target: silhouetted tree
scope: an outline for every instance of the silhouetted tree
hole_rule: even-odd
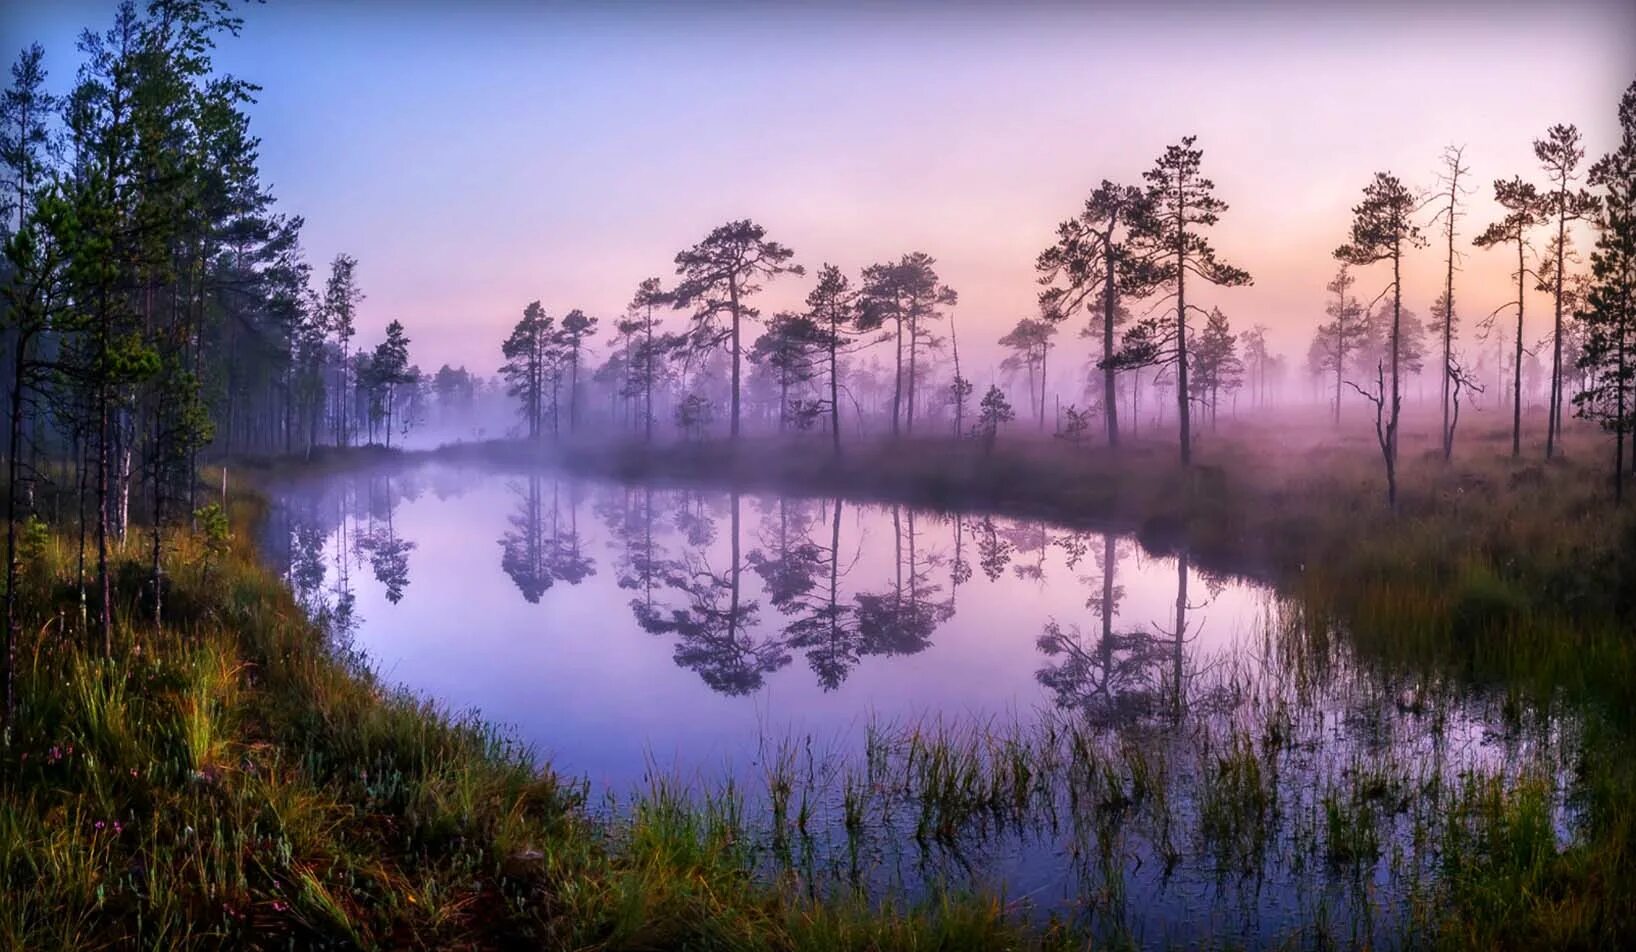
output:
[[[810,380],[814,375],[819,352],[824,349],[823,334],[813,320],[805,315],[782,312],[769,321],[764,332],[753,344],[750,351],[750,362],[766,368],[777,384],[779,392],[778,419],[779,432],[784,433],[791,418],[791,390]],[[816,416],[816,407],[808,407],[799,422],[804,424]]]
[[[1167,148],[1152,168],[1142,174],[1148,183],[1146,197],[1149,213],[1143,216],[1131,243],[1137,257],[1152,263],[1151,276],[1155,287],[1173,288],[1176,299],[1175,320],[1171,329],[1180,432],[1180,459],[1184,466],[1191,461],[1191,435],[1189,402],[1186,283],[1189,275],[1219,286],[1243,286],[1252,283],[1249,273],[1217,260],[1215,251],[1199,230],[1215,225],[1228,206],[1214,195],[1214,183],[1201,175],[1202,151],[1193,147],[1197,138],[1190,136]]]
[[[1148,295],[1154,275],[1145,256],[1135,251],[1130,237],[1146,225],[1151,209],[1144,191],[1104,180],[1088,198],[1079,216],[1058,225],[1058,242],[1042,253],[1036,263],[1040,283],[1047,286],[1040,294],[1041,310],[1065,320],[1094,298],[1098,311],[1085,335],[1099,338],[1103,389],[1103,412],[1109,446],[1119,445],[1117,366],[1107,360],[1115,353],[1115,331],[1121,315],[1121,297],[1138,298]]]
[[[947,401],[954,407],[954,435],[958,440],[964,432],[963,424],[966,402],[974,391],[974,385],[962,374],[958,346],[955,317],[952,312],[949,317],[951,346],[954,365],[954,375],[947,388]]]
[[[896,261],[873,265],[864,269],[862,277],[860,330],[869,331],[882,327],[888,319],[892,322],[895,345],[895,371],[892,405],[892,433],[895,438],[901,432],[912,433],[919,369],[918,356],[923,346],[934,343],[930,324],[943,316],[942,308],[954,306],[958,300],[957,293],[942,283],[935,269],[935,259],[923,252],[913,252]],[[907,371],[904,365],[906,353],[908,361]]]
[[[985,453],[991,453],[995,444],[999,427],[1015,419],[1013,408],[998,385],[991,385],[981,402],[977,429],[983,440]]]
[[[1526,278],[1531,272],[1526,263],[1527,231],[1544,222],[1542,203],[1536,188],[1518,178],[1494,181],[1495,200],[1509,213],[1503,218],[1489,225],[1474,241],[1475,246],[1487,248],[1513,242],[1517,250],[1517,298],[1513,303],[1517,313],[1514,349],[1512,456],[1519,457],[1522,402],[1522,367]]]
[[[808,316],[819,332],[816,339],[825,357],[828,390],[827,409],[829,413],[832,449],[837,456],[841,453],[840,418],[840,372],[838,362],[838,354],[851,340],[859,319],[858,294],[838,267],[827,263],[819,270],[817,283],[806,299]]]
[[[1015,373],[1020,369],[1027,369],[1030,408],[1037,409],[1040,430],[1044,430],[1045,376],[1046,359],[1056,332],[1054,324],[1043,319],[1023,318],[1006,334],[999,339],[999,344],[1013,352],[1002,361],[1001,367],[1009,373]]]
[[[1439,307],[1434,306],[1433,314],[1442,344],[1441,400],[1442,414],[1441,430],[1444,459],[1451,459],[1453,444],[1453,427],[1451,423],[1451,388],[1453,384],[1453,341],[1457,321],[1454,300],[1454,276],[1459,258],[1455,243],[1459,221],[1463,214],[1460,209],[1460,201],[1471,193],[1461,180],[1470,171],[1463,163],[1464,147],[1449,146],[1444,149],[1433,224],[1441,222],[1446,243],[1445,284]]]
[[[1239,339],[1243,355],[1242,361],[1249,378],[1253,402],[1258,406],[1265,405],[1268,379],[1275,360],[1274,356],[1269,352],[1267,336],[1269,329],[1266,325],[1256,324],[1250,329],[1239,333]]]
[[[508,394],[520,400],[519,412],[526,424],[528,437],[535,440],[541,435],[548,365],[551,358],[553,319],[546,315],[538,300],[526,306],[522,317],[502,345],[502,353],[507,361],[501,368],[501,375],[506,382]]]
[[[1216,426],[1219,398],[1222,391],[1233,392],[1242,384],[1243,364],[1238,355],[1237,342],[1226,317],[1219,308],[1212,308],[1195,346],[1196,371],[1192,383],[1195,390],[1195,398],[1208,407],[1212,429]]]
[[[662,289],[660,280],[655,276],[642,280],[628,307],[635,323],[638,340],[631,362],[633,373],[643,405],[643,433],[645,442],[652,442],[654,421],[653,396],[658,383],[658,375],[664,348],[655,335],[657,324],[653,309],[670,303],[670,295]]]
[[[1365,188],[1362,202],[1355,207],[1350,241],[1336,249],[1334,256],[1344,262],[1358,266],[1388,261],[1392,264],[1392,279],[1387,289],[1391,294],[1392,321],[1390,335],[1391,388],[1389,400],[1383,411],[1387,421],[1381,438],[1387,476],[1389,504],[1395,509],[1397,442],[1401,406],[1400,373],[1403,307],[1401,279],[1402,261],[1405,250],[1423,246],[1425,242],[1412,219],[1416,204],[1415,199],[1396,177],[1386,173],[1376,173],[1374,180]]]
[[[1568,222],[1587,218],[1595,214],[1599,204],[1595,196],[1583,189],[1574,189],[1578,166],[1584,155],[1580,134],[1574,125],[1554,125],[1548,130],[1545,138],[1534,141],[1534,153],[1551,180],[1546,189],[1540,193],[1540,211],[1547,220],[1555,219],[1557,228],[1554,245],[1554,277],[1550,284],[1554,302],[1553,339],[1546,450],[1546,459],[1554,457],[1560,426],[1563,378],[1563,323]]]
[[[571,433],[577,429],[578,413],[579,369],[584,342],[596,333],[598,319],[586,316],[580,309],[573,309],[564,316],[558,334],[558,341],[569,364],[569,428]]]
[[[340,353],[338,392],[340,396],[336,421],[336,444],[342,446],[348,445],[347,395],[351,393],[349,349],[351,339],[355,336],[357,306],[365,298],[356,281],[357,259],[342,252],[331,262],[331,271],[324,291],[324,310],[328,332],[335,337]]]
[[[761,289],[758,281],[785,273],[804,274],[801,266],[787,264],[794,254],[789,248],[765,238],[765,230],[750,220],[738,220],[718,227],[693,247],[676,254],[676,272],[681,279],[671,298],[675,308],[693,308],[693,324],[688,336],[688,347],[696,353],[728,348],[731,355],[731,438],[737,440],[740,432],[741,356],[741,322],[755,319],[760,311],[748,304],[748,299]],[[725,319],[729,327],[720,326]]]
[[[385,339],[375,348],[370,364],[372,389],[376,389],[386,422],[386,444],[389,448],[399,387],[412,382],[409,372],[408,346],[410,341],[401,322],[394,320],[387,325]]]
[[[1349,292],[1357,280],[1350,274],[1348,265],[1343,262],[1335,277],[1326,286],[1326,290],[1335,296],[1334,300],[1326,304],[1325,311],[1331,320],[1320,326],[1314,342],[1318,358],[1316,369],[1322,372],[1334,372],[1334,420],[1339,425],[1343,378],[1353,354],[1362,344],[1366,331],[1362,306]]]
[[[1601,210],[1596,248],[1591,257],[1592,281],[1577,317],[1588,333],[1577,364],[1590,374],[1588,385],[1574,397],[1577,415],[1594,420],[1614,435],[1614,489],[1616,505],[1623,500],[1625,435],[1636,431],[1636,82],[1622,96],[1618,111],[1621,135],[1616,149],[1591,165],[1589,183],[1606,191]],[[1633,443],[1631,467],[1636,468],[1636,440]]]

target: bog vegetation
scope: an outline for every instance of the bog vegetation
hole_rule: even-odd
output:
[[[813,267],[749,218],[720,224],[674,257],[672,276],[643,278],[622,315],[552,314],[531,301],[502,343],[498,378],[414,363],[410,330],[394,320],[373,346],[356,339],[367,264],[341,252],[316,272],[300,248],[302,217],[281,208],[259,175],[250,83],[216,71],[211,50],[241,26],[225,1],[121,3],[106,30],[84,34],[70,92],[53,95],[41,46],[22,51],[0,106],[7,515],[0,805],[0,935],[11,948],[228,946],[675,948],[1082,947],[1077,926],[1027,920],[999,897],[941,892],[909,899],[819,884],[788,859],[799,779],[775,769],[773,826],[747,821],[737,790],[679,791],[663,782],[609,811],[500,733],[382,683],[303,613],[250,547],[260,503],[209,465],[248,454],[347,465],[348,451],[503,405],[507,440],[466,452],[533,460],[547,446],[562,464],[620,473],[816,489],[1117,524],[1201,560],[1276,581],[1293,606],[1270,631],[1295,650],[1341,634],[1364,662],[1498,688],[1522,706],[1572,709],[1581,740],[1565,769],[1470,775],[1447,787],[1401,771],[1351,775],[1296,813],[1306,848],[1341,870],[1380,851],[1382,815],[1409,816],[1427,877],[1405,918],[1408,941],[1454,947],[1619,946],[1636,934],[1636,642],[1636,525],[1623,485],[1636,459],[1636,84],[1618,102],[1619,146],[1588,162],[1574,125],[1552,125],[1534,145],[1540,168],[1492,182],[1505,216],[1475,235],[1460,231],[1474,157],[1446,152],[1430,196],[1382,170],[1336,230],[1336,272],[1301,375],[1228,308],[1252,249],[1215,249],[1210,230],[1229,212],[1191,135],[1165,148],[1139,184],[1105,181],[1041,244],[1038,309],[1004,333],[1004,377],[983,389],[960,367],[956,294],[925,250],[866,265]],[[881,802],[912,803],[918,836],[950,835],[969,822],[1034,822],[1040,809],[1103,820],[1127,811],[1161,832],[1169,821],[1167,762],[1093,744],[1082,724],[1054,723],[1011,734],[901,732],[868,755],[886,774],[843,782],[847,831],[861,834]],[[1198,836],[1227,865],[1253,867],[1281,814],[1262,778],[1288,742],[1271,719],[1199,748]],[[1456,260],[1468,248],[1516,256],[1516,300],[1486,316],[1460,312]],[[1299,448],[1283,425],[1234,422],[1238,399],[1265,408],[1306,381],[1337,427]],[[1051,408],[1047,374],[1058,336],[1077,319],[1096,352],[1084,400]],[[1423,324],[1400,278],[1406,256],[1438,252],[1447,277]],[[771,281],[810,285],[804,309],[762,315],[756,295]],[[1460,431],[1461,408],[1504,399],[1509,427]],[[1551,300],[1549,332],[1533,341],[1523,321],[1530,292]],[[1410,379],[1428,379],[1437,400],[1417,417],[1403,406]],[[1562,783],[1575,806],[1570,834],[1559,840],[1551,816]],[[1371,941],[1309,924],[1297,941]],[[1362,447],[1340,419],[1362,408],[1372,432]],[[1594,242],[1581,265],[1573,236]]]

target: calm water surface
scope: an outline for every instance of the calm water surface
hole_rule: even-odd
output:
[[[305,605],[392,682],[509,726],[555,769],[616,800],[668,777],[701,796],[732,778],[770,867],[790,866],[814,884],[918,895],[933,881],[1000,890],[1025,914],[1066,916],[1144,943],[1226,935],[1254,944],[1321,935],[1394,944],[1435,869],[1448,806],[1480,778],[1543,777],[1558,841],[1571,837],[1572,813],[1561,790],[1575,731],[1562,718],[1419,675],[1385,671],[1355,660],[1339,633],[1313,634],[1265,587],[1200,571],[1181,556],[1148,554],[1133,539],[1022,521],[847,501],[665,488],[436,464],[401,471],[352,474],[283,487],[263,543]]]

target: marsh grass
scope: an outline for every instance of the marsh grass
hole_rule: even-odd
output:
[[[1203,563],[1271,578],[1290,598],[1247,680],[1218,673],[1238,694],[1231,709],[1190,729],[1166,724],[1113,736],[1066,717],[1021,724],[872,724],[845,764],[828,764],[798,740],[766,762],[765,791],[655,777],[645,789],[599,807],[489,726],[386,686],[326,637],[249,547],[261,503],[235,496],[226,513],[231,539],[178,531],[166,539],[166,629],[120,624],[109,660],[90,654],[75,585],[72,541],[32,523],[24,532],[17,714],[6,742],[0,804],[0,946],[31,949],[240,947],[838,948],[1076,948],[1152,941],[1130,927],[1154,882],[1204,869],[1229,889],[1272,873],[1326,885],[1305,895],[1296,944],[1396,944],[1458,948],[1618,947],[1636,933],[1636,650],[1627,621],[1636,609],[1636,518],[1608,510],[1588,449],[1552,465],[1505,460],[1493,435],[1475,433],[1452,468],[1405,447],[1403,506],[1394,517],[1379,502],[1368,447],[1292,448],[1279,456],[1226,440],[1204,448],[1194,472],[1175,471],[1164,448],[1135,446],[1117,459],[1057,443],[1019,443],[989,457],[933,441],[911,453],[860,450],[834,462],[791,451],[740,456],[682,447],[665,456],[581,453],[584,467],[868,494],[1138,529],[1152,546],[1187,545]],[[1040,917],[968,873],[987,844],[1030,838],[1058,843],[1083,866],[1088,910],[1070,922]],[[1427,747],[1390,743],[1405,720],[1429,738],[1462,730],[1449,700],[1486,697],[1497,742],[1539,754],[1510,763],[1436,764]],[[118,555],[120,618],[145,619],[141,552]],[[920,869],[965,871],[905,889],[888,871],[893,852],[961,859]],[[1350,735],[1383,742],[1314,755],[1339,686]]]
[[[598,820],[583,789],[535,766],[531,753],[482,723],[386,686],[329,645],[276,578],[260,567],[248,541],[261,504],[246,496],[233,501],[231,546],[215,549],[205,536],[179,531],[166,540],[169,618],[163,631],[121,623],[111,659],[85,651],[68,538],[37,538],[23,574],[29,619],[18,653],[20,706],[5,748],[0,804],[0,947],[35,950],[113,947],[313,947],[824,948],[828,947],[1043,946],[1053,940],[1010,921],[1001,908],[976,900],[942,899],[884,909],[861,901],[816,902],[810,895],[756,877],[739,794],[718,788],[704,807],[658,782],[616,820]],[[121,619],[141,618],[140,554],[134,544],[118,599]]]

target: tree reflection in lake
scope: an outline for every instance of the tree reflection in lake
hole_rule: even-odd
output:
[[[1095,582],[1100,593],[1087,602],[1101,629],[1090,643],[1077,624],[1064,626],[1054,619],[1048,622],[1037,642],[1039,650],[1053,661],[1042,666],[1037,673],[1038,681],[1052,692],[1059,708],[1081,710],[1089,723],[1099,726],[1114,726],[1132,723],[1156,712],[1163,689],[1160,669],[1168,653],[1153,631],[1141,626],[1115,631],[1118,606],[1125,592],[1116,580],[1119,552],[1119,540],[1111,534],[1104,534],[1095,560],[1100,573]],[[1077,564],[1082,537],[1074,536],[1064,545],[1071,567]]]
[[[726,570],[715,570],[706,556],[692,550],[679,559],[664,563],[660,572],[666,586],[681,595],[681,604],[651,608],[638,604],[636,621],[650,633],[676,635],[673,658],[679,666],[693,670],[714,690],[731,695],[747,694],[760,688],[766,674],[789,664],[790,657],[782,637],[776,634],[758,637],[755,633],[760,608],[758,600],[742,598],[744,560],[741,554],[740,496],[737,492],[730,494],[730,555]]]
[[[878,655],[912,655],[928,647],[936,627],[951,616],[952,607],[934,600],[941,587],[931,581],[929,571],[939,560],[920,556],[915,512],[911,510],[905,515],[901,506],[894,505],[890,507],[893,542],[893,577],[883,592],[856,594],[858,623],[863,643],[862,653]]]
[[[518,498],[516,510],[509,518],[510,527],[499,539],[502,569],[529,603],[538,603],[557,580],[575,586],[595,573],[594,561],[584,553],[578,526],[578,498],[571,486],[567,520],[563,519],[560,480],[552,478],[549,496],[544,491],[545,477],[535,474],[527,478],[526,483],[511,487]]]
[[[376,580],[382,584],[388,601],[395,604],[402,600],[409,581],[408,554],[416,548],[416,543],[400,538],[395,531],[392,516],[398,501],[392,495],[392,477],[386,474],[384,498],[380,507],[376,509],[375,480],[369,482],[371,503],[369,527],[358,537],[359,548],[367,557]],[[375,519],[378,511],[381,518]]]
[[[1033,897],[1050,913],[1102,917],[1139,931],[1144,922],[1237,921],[1245,945],[1262,944],[1259,928],[1304,903],[1320,903],[1350,924],[1371,919],[1332,887],[1331,822],[1357,835],[1344,880],[1369,890],[1428,869],[1445,809],[1413,800],[1415,790],[1447,790],[1474,769],[1538,769],[1541,752],[1567,757],[1561,720],[1494,717],[1501,703],[1459,694],[1438,678],[1374,671],[1333,634],[1283,622],[1285,609],[1257,587],[1197,570],[1186,553],[1148,556],[1134,540],[994,516],[945,517],[907,506],[579,481],[546,471],[503,474],[436,465],[412,471],[339,476],[284,492],[266,523],[268,559],[286,570],[295,597],[346,646],[351,638],[393,680],[510,725],[569,776],[586,775],[617,794],[651,775],[659,753],[692,776],[724,763],[747,795],[746,824],[756,824],[755,780],[776,764],[806,762],[814,834],[844,845],[836,866],[850,888],[889,889],[935,874]],[[470,556],[499,538],[500,560]],[[1552,829],[1568,829],[1567,813],[1553,802]],[[778,737],[799,745],[800,754],[777,755]],[[1189,935],[1147,934],[1158,944]]]
[[[837,496],[830,504],[828,546],[815,549],[818,568],[825,574],[827,584],[814,595],[811,590],[787,611],[794,616],[784,631],[789,644],[804,651],[809,665],[826,692],[837,689],[858,661],[862,651],[856,612],[853,605],[840,598],[840,581],[844,573],[842,567],[841,530],[844,502]]]

